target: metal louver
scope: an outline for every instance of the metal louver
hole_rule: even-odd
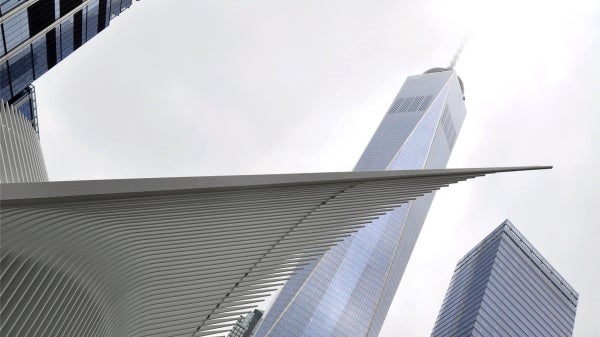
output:
[[[0,335],[7,337],[26,336],[205,336],[226,334],[240,314],[248,311],[305,264],[374,219],[407,201],[453,183],[495,172],[541,169],[549,167],[391,171],[216,177],[146,179],[2,184],[1,205]]]

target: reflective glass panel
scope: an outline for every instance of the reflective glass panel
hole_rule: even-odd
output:
[[[98,0],[94,0],[87,6],[87,10],[86,14],[87,18],[86,23],[86,40],[90,39],[96,35],[98,31],[98,25],[99,5]]]
[[[0,9],[2,13],[3,14],[7,13],[13,8],[20,4],[21,0],[1,0],[0,3]]]
[[[12,83],[12,87],[14,94],[15,94],[21,91],[33,82],[33,67],[31,49],[26,47],[24,50],[9,59],[9,69]]]
[[[44,35],[32,44],[33,51],[34,71],[35,78],[38,78],[45,73],[48,69],[47,59],[46,36]]]
[[[10,99],[12,97],[9,78],[8,71],[7,63],[3,62],[0,66],[0,98],[2,98],[6,100]]]
[[[28,38],[29,38],[29,27],[28,20],[27,11],[21,11],[16,15],[10,18],[3,24],[7,50],[10,51]]]
[[[73,31],[73,18],[69,18],[69,19],[61,24],[61,39],[60,37],[61,45],[61,50],[63,59],[69,55],[73,50],[73,38],[74,40]]]

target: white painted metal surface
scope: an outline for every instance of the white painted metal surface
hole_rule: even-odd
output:
[[[494,172],[536,168],[436,170],[305,174],[287,175],[216,177],[4,184],[0,195],[1,215],[0,335],[5,337],[28,336],[144,336],[196,336],[225,335],[240,314],[246,312],[308,262],[374,219],[402,203],[455,182]]]
[[[1,126],[0,137],[0,183],[44,182],[48,180],[46,169],[41,148],[37,134],[29,121],[19,112],[15,108],[0,100],[0,122]]]

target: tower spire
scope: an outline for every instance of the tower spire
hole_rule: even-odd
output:
[[[452,70],[455,66],[461,54],[467,40],[468,35],[466,35],[463,39],[456,53],[454,54],[453,59],[452,59],[448,68]]]

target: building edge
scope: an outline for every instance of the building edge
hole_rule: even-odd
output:
[[[43,182],[49,181],[41,146],[36,130],[32,125],[31,121],[27,120],[17,109],[0,99],[0,122],[2,130],[0,137],[0,183],[20,183]]]
[[[511,223],[509,219],[506,219],[476,246],[463,257],[459,261],[455,269],[455,273],[470,260],[476,256],[483,249],[496,238],[504,233],[508,235],[538,269],[576,306],[578,303],[579,294],[536,249],[515,226]]]

